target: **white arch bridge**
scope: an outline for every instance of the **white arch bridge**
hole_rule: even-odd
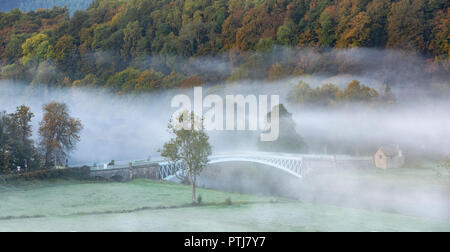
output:
[[[302,178],[303,174],[303,158],[301,155],[278,153],[250,152],[252,153],[229,153],[217,154],[210,156],[208,164],[214,164],[228,162],[249,162],[261,164],[269,166],[283,171],[289,173],[295,177]],[[162,178],[166,178],[172,175],[181,170],[186,169],[186,167],[183,163],[179,162],[175,163],[171,162],[159,162],[159,173]]]
[[[330,168],[354,166],[363,167],[370,167],[372,164],[372,157],[358,157],[339,155],[310,155],[287,153],[250,152],[228,153],[215,153],[208,158],[209,160],[208,164],[215,164],[229,162],[248,162],[262,164],[290,174],[298,178],[302,178],[313,170],[323,168]],[[138,160],[114,162],[114,163],[89,166],[90,168],[92,177],[111,179],[119,178],[119,180],[128,180],[137,177],[144,177],[162,179],[167,179],[188,168],[183,162],[169,162],[161,159],[159,160]],[[78,165],[73,167],[79,167],[82,165]]]

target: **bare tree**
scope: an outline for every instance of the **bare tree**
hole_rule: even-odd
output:
[[[165,144],[162,150],[160,150],[162,156],[167,158],[171,162],[181,162],[185,163],[189,180],[192,186],[192,202],[196,203],[196,183],[197,177],[208,163],[208,156],[211,155],[211,148],[208,135],[205,133],[203,125],[203,120],[194,115],[194,113],[185,111],[174,121],[170,121],[168,128],[173,137],[170,141]],[[188,127],[182,127],[184,126],[190,126]]]
[[[83,127],[80,120],[70,117],[67,105],[63,103],[51,102],[43,106],[44,114],[42,121],[40,123],[39,133],[41,138],[40,141],[40,146],[43,150],[45,165],[46,167],[62,165],[67,157],[69,152],[73,150],[77,142],[79,142],[80,138],[79,134]]]

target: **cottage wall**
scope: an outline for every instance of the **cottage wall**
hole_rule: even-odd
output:
[[[399,168],[403,166],[404,164],[404,157],[401,150],[397,146],[395,150],[390,149],[384,150],[383,148],[379,148],[373,157],[374,159],[375,166],[378,168],[386,169],[395,168]]]
[[[383,152],[380,148],[374,155],[374,161],[375,165],[377,168],[386,169],[388,168],[388,158]]]

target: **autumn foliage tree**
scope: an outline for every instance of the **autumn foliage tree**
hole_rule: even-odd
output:
[[[390,16],[388,18],[388,22],[387,26],[388,36],[387,46],[397,48],[412,50],[416,49],[421,51],[425,48],[424,27],[425,23],[424,16],[424,5],[422,0],[401,0],[392,4]]]
[[[74,149],[75,145],[80,139],[79,134],[82,128],[80,121],[69,116],[67,106],[63,103],[52,102],[44,106],[44,116],[40,124],[39,132],[40,136],[39,147],[40,145],[40,151],[36,146],[32,138],[32,128],[31,121],[34,116],[29,107],[24,105],[18,106],[15,112],[9,114],[5,111],[0,112],[0,174],[6,174],[14,172],[24,172],[61,165],[70,151]]]
[[[282,48],[312,48],[322,53],[328,48],[344,48],[365,47],[398,49],[420,53],[427,58],[427,68],[448,71],[449,47],[449,28],[448,0],[344,0],[340,1],[324,0],[203,0],[199,1],[187,0],[168,1],[164,0],[139,0],[127,1],[95,0],[85,11],[77,11],[71,16],[67,8],[57,8],[25,12],[16,9],[9,12],[0,12],[0,78],[47,84],[57,86],[69,86],[66,82],[73,82],[72,86],[91,86],[109,88],[118,93],[135,92],[149,92],[163,88],[185,86],[200,76],[203,83],[215,83],[219,81],[234,80],[258,77],[263,79],[273,75],[275,68],[269,67],[277,62],[284,66],[288,66],[278,58],[261,58],[268,65],[254,63],[256,58]],[[203,71],[194,71],[186,65],[204,56],[218,57],[233,68],[229,72],[208,74]],[[311,74],[330,70],[325,63],[295,69],[295,74]],[[302,64],[303,59],[292,53],[285,56],[293,67],[286,74],[292,74],[291,70]],[[147,73],[140,75],[151,68],[157,75]],[[336,68],[343,69],[340,65],[339,61]],[[55,3],[68,0],[54,0]]]
[[[31,120],[34,116],[29,107],[22,105],[17,107],[15,112],[10,114],[3,112],[0,113],[0,172],[3,173],[11,172],[19,167],[23,170],[37,169],[40,165],[40,160],[32,139],[31,140],[32,132]]]
[[[73,150],[76,144],[80,139],[79,135],[83,127],[80,120],[72,117],[70,117],[67,105],[63,103],[51,102],[43,106],[44,114],[42,121],[40,123],[39,133],[40,137],[40,146],[42,150],[45,164],[46,167],[56,166],[64,164],[64,161],[67,157],[69,152]]]
[[[341,91],[339,87],[332,84],[325,84],[312,89],[309,84],[303,81],[299,81],[299,83],[292,88],[288,96],[289,102],[310,106],[334,107],[351,103],[357,103],[370,105],[376,103],[395,103],[395,96],[387,84],[381,96],[376,90],[370,87],[363,85],[358,80],[353,80]]]
[[[11,151],[11,161],[13,164],[13,166],[19,166],[23,168],[33,169],[39,166],[39,159],[36,152],[33,141],[31,138],[32,134],[32,130],[31,121],[34,115],[27,106],[22,105],[16,108],[16,112],[9,115],[8,131],[7,132],[9,136],[9,143]]]
[[[209,143],[209,138],[204,129],[203,120],[197,116],[192,112],[184,111],[169,123],[168,130],[174,136],[169,142],[165,143],[162,150],[160,150],[162,156],[166,158],[171,162],[182,162],[186,165],[186,169],[178,172],[188,175],[186,176],[192,187],[192,203],[196,202],[196,185],[197,177],[208,163],[208,156],[211,155],[211,147]]]

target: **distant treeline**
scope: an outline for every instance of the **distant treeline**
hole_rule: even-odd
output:
[[[448,73],[449,49],[449,2],[445,0],[346,0],[340,1],[322,0],[171,0],[95,0],[86,11],[78,11],[70,18],[67,9],[60,8],[24,13],[17,10],[7,13],[0,13],[0,44],[1,78],[41,83],[56,86],[91,86],[108,88],[118,93],[149,91],[174,87],[188,87],[210,82],[239,80],[252,78],[274,80],[288,76],[324,72],[333,74],[356,71],[359,66],[340,60],[329,60],[336,55],[329,53],[329,48],[353,48],[360,47],[397,49],[416,52],[427,57],[426,66],[418,66],[432,73],[442,71]],[[219,67],[211,61],[201,68],[191,67],[195,59],[202,59],[206,57],[214,57],[225,63],[222,70],[211,71],[206,68]],[[278,48],[312,48],[312,53],[300,55],[294,53],[270,54]]]
[[[17,8],[25,12],[38,10],[39,9],[50,9],[56,6],[60,7],[64,7],[66,6],[69,10],[72,15],[76,10],[86,10],[92,2],[94,0],[4,0],[0,2],[0,12],[8,12],[12,10]]]
[[[381,104],[388,105],[396,102],[396,98],[389,85],[385,85],[384,89],[381,93],[370,87],[363,85],[358,80],[353,80],[341,91],[338,86],[331,84],[325,84],[312,89],[310,85],[303,81],[301,81],[291,89],[288,95],[288,101],[308,106],[323,107],[334,107],[351,103],[353,105],[356,103],[372,105]]]

